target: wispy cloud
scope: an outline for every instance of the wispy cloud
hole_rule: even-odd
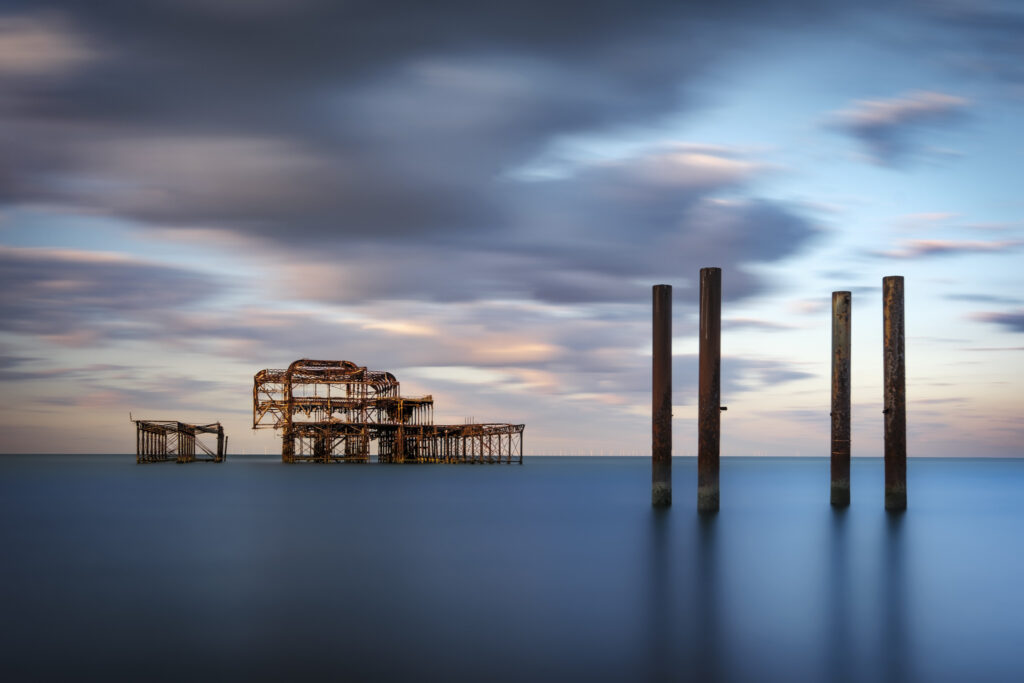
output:
[[[728,318],[722,320],[721,324],[723,329],[755,329],[769,331],[776,331],[798,329],[795,325],[782,323],[775,321],[751,318]]]
[[[0,16],[0,78],[29,77],[34,78],[64,74],[77,69],[97,59],[99,54],[95,47],[61,13],[44,13]]]
[[[1013,305],[1019,305],[1024,303],[1024,299],[1018,297],[976,293],[964,293],[962,294],[949,294],[944,297],[948,300],[980,303]]]
[[[1021,240],[987,241],[967,241],[926,239],[905,241],[898,248],[893,250],[873,252],[873,255],[894,259],[909,259],[945,255],[954,255],[976,253],[995,253],[1013,250],[1024,244]]]
[[[224,289],[217,278],[195,271],[137,259],[119,253],[64,249],[0,247],[0,288],[5,294],[0,307],[0,331],[39,335],[69,346],[89,345],[105,339],[141,336],[147,337],[166,325],[166,318],[175,312],[202,303]]]
[[[966,98],[938,92],[919,91],[891,99],[857,100],[851,107],[833,114],[832,125],[864,144],[872,160],[883,165],[896,165],[906,160],[916,149],[915,138],[926,128],[954,123],[961,119],[971,103]]]
[[[975,320],[997,324],[1011,331],[1015,332],[1024,333],[1024,309],[1007,312],[980,312],[972,314],[971,318]]]
[[[948,212],[919,212],[921,213],[908,214],[898,217],[895,222],[897,229],[909,232],[929,231],[947,226],[954,219],[959,218],[959,214]]]

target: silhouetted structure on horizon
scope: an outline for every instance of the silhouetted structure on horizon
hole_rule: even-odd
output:
[[[224,434],[223,426],[219,422],[202,425],[190,424],[174,421],[133,420],[137,429],[137,463],[164,462],[190,463],[199,461],[210,462],[223,462],[226,458],[227,438]],[[217,435],[216,450],[208,447],[196,437],[201,434],[213,434]]]
[[[287,463],[304,461],[321,462],[369,462],[374,445],[378,462],[511,463],[514,459],[521,464],[523,425],[500,423],[470,423],[459,425],[433,425],[433,400],[431,396],[402,397],[398,380],[390,372],[371,370],[348,361],[300,359],[285,369],[264,369],[254,375],[253,428],[272,428],[282,430],[282,461]]]

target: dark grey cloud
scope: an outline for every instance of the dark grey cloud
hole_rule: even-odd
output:
[[[1011,86],[1013,95],[1019,96],[1024,85],[1024,43],[1020,40],[1024,30],[1024,12],[1016,0],[988,0],[982,3],[971,0],[942,0],[920,4],[927,19],[941,31],[938,35],[931,36],[926,48],[945,65],[950,66],[979,80]]]
[[[33,192],[113,205],[116,210],[149,221],[223,222],[276,237],[299,225],[314,234],[360,235],[474,228],[501,218],[494,206],[473,206],[485,198],[486,180],[538,153],[553,135],[648,119],[685,103],[679,88],[726,52],[722,42],[744,30],[746,20],[791,21],[784,13],[743,1],[682,7],[675,3],[544,3],[307,3],[294,11],[210,13],[192,3],[149,3],[146,12],[131,11],[131,4],[101,1],[93,3],[34,2],[28,15],[58,43],[90,46],[93,59],[57,64],[52,78],[10,83],[5,110],[25,135],[11,135],[18,155],[7,155],[17,196]],[[285,201],[275,203],[292,221],[285,227],[269,202],[242,209],[271,185],[278,185]],[[117,183],[127,184],[127,197],[109,191]],[[83,174],[102,186],[76,184]],[[34,170],[31,179],[17,172],[18,167]]]
[[[718,201],[709,191],[690,192],[687,188],[667,185],[649,193],[644,201],[651,217],[638,210],[635,217],[615,206],[616,196],[602,196],[600,187],[584,201],[571,192],[547,194],[545,201],[525,202],[523,229],[495,236],[479,244],[469,237],[465,243],[364,245],[351,248],[342,262],[324,261],[324,254],[308,254],[323,280],[294,278],[300,297],[350,304],[369,300],[401,298],[455,302],[484,298],[523,298],[562,304],[605,302],[647,303],[652,282],[674,284],[678,300],[693,306],[700,267],[723,267],[723,296],[730,301],[764,290],[765,283],[751,273],[746,266],[795,254],[812,243],[817,231],[806,219],[778,204],[759,200]],[[296,272],[309,272],[306,266],[295,266]],[[557,181],[567,187],[575,181]]]
[[[720,64],[749,58],[757,49],[771,49],[768,27],[801,29],[814,22],[833,20],[847,10],[838,2],[609,3],[307,2],[297,4],[158,2],[139,13],[130,2],[9,3],[0,15],[29,26],[53,49],[0,74],[0,203],[53,202],[156,225],[215,228],[260,238],[293,260],[328,254],[354,272],[370,266],[353,255],[394,249],[394,264],[377,264],[387,275],[336,293],[338,301],[360,296],[443,300],[511,295],[566,302],[630,300],[643,289],[634,283],[710,264],[737,268],[726,284],[726,296],[744,296],[762,285],[738,267],[788,255],[805,244],[812,229],[793,206],[750,198],[758,171],[726,153],[713,155],[719,167],[690,163],[691,177],[671,178],[680,168],[654,153],[614,165],[576,168],[564,178],[527,184],[511,173],[544,152],[560,136],[656,122],[665,115],[700,105],[693,85]],[[431,257],[447,265],[443,279],[421,264]],[[715,202],[724,191],[746,199],[729,206]],[[533,268],[521,270],[517,257],[528,259]]]
[[[734,356],[726,356],[721,361],[723,402],[729,396],[735,396],[747,392],[769,389],[775,386],[816,376],[802,368],[800,364],[768,359]],[[609,368],[616,391],[642,400],[649,399],[650,385],[650,357],[634,354],[617,360],[616,365]],[[697,354],[675,354],[672,359],[673,371],[673,402],[680,405],[696,404],[699,373],[699,359]]]
[[[0,287],[5,293],[0,310],[0,330],[46,336],[68,344],[91,343],[103,338],[116,337],[148,336],[162,327],[164,316],[202,303],[221,290],[221,283],[205,274],[154,263],[148,263],[113,254],[67,250],[0,247]]]
[[[846,110],[836,113],[832,125],[837,129],[855,138],[864,145],[873,161],[880,164],[894,166],[910,161],[920,150],[920,137],[927,131],[957,123],[963,119],[970,103],[967,99],[950,94],[934,92],[916,92],[889,99],[867,100],[858,101]]]
[[[737,358],[723,361],[723,377],[726,389],[740,390],[763,389],[794,381],[815,377],[813,373],[808,372],[796,364],[773,360]]]
[[[244,398],[249,394],[249,385],[242,376],[239,382],[226,382],[199,380],[178,375],[164,375],[143,379],[114,382],[92,379],[81,379],[72,384],[63,385],[76,387],[73,392],[55,392],[32,401],[38,404],[63,407],[121,409],[133,411],[135,418],[166,419],[168,410],[185,411],[176,415],[176,419],[188,419],[185,415],[203,412],[208,415],[251,414],[251,407],[246,407]],[[225,401],[225,396],[237,399]]]
[[[67,380],[73,380],[96,375],[115,376],[119,373],[125,374],[130,371],[130,367],[114,364],[92,364],[80,367],[48,366],[46,361],[42,359],[10,356],[0,357],[0,381],[14,381]]]
[[[1024,310],[1018,310],[1009,312],[981,312],[973,314],[972,318],[980,321],[993,323],[1001,326],[1013,332],[1024,333]]]

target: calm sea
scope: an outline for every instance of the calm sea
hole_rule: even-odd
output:
[[[881,460],[853,461],[853,504],[844,514],[830,509],[827,459],[723,459],[722,510],[706,521],[695,514],[696,461],[678,457],[674,463],[675,506],[661,514],[649,506],[650,460],[641,458],[529,458],[519,465],[283,465],[271,458],[234,458],[223,464],[135,465],[133,456],[0,456],[0,671],[4,680],[457,680],[1024,681],[1024,460],[910,460],[908,513],[895,517],[883,512]]]

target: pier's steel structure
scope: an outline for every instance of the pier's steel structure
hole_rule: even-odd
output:
[[[137,449],[136,447],[137,463],[166,462],[188,463],[201,461],[222,463],[226,458],[227,439],[222,425],[218,422],[204,425],[188,424],[177,421],[132,420],[136,425]],[[204,434],[216,435],[216,447],[207,446],[197,436]]]
[[[348,361],[300,359],[285,369],[265,369],[255,373],[253,395],[253,429],[270,428],[282,430],[282,462],[368,462],[375,449],[378,462],[522,463],[522,437],[524,425],[500,423],[471,423],[459,425],[437,425],[433,423],[433,396],[402,397],[398,380],[390,372],[371,370]]]

